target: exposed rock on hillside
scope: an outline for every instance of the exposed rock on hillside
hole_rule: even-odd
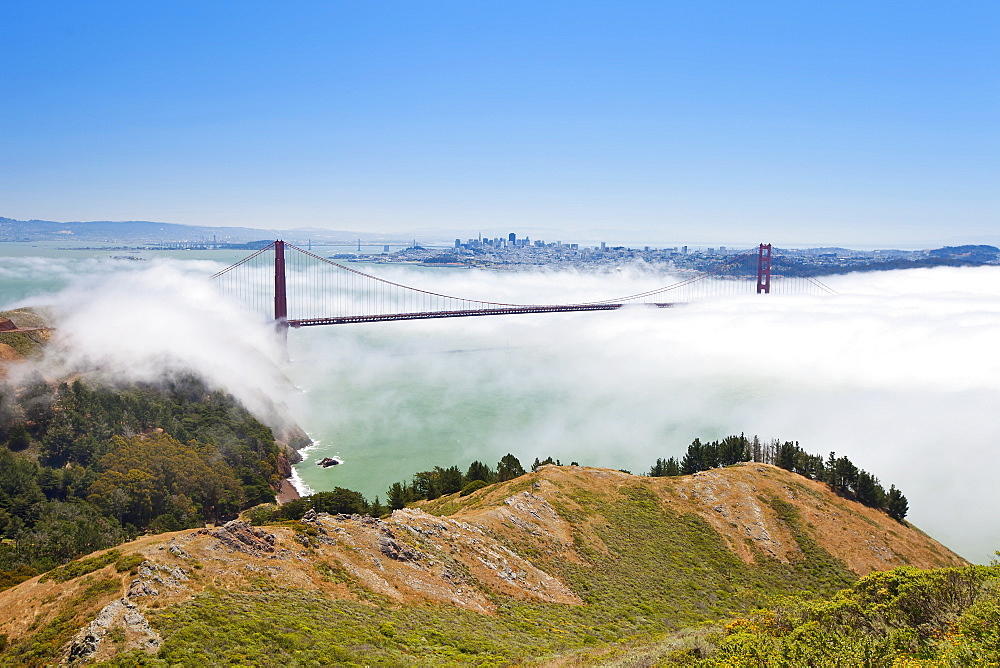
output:
[[[883,512],[836,496],[825,484],[790,474],[782,469],[760,464],[747,464],[742,466],[711,470],[679,478],[667,489],[678,498],[670,502],[690,508],[706,519],[727,541],[731,549],[748,562],[756,560],[754,547],[772,557],[786,562],[801,555],[790,526],[780,518],[774,499],[792,505],[798,512],[810,536],[824,549],[858,575],[903,565],[927,567],[962,564],[964,560],[909,525],[894,521]]]
[[[0,381],[7,377],[9,364],[23,362],[27,358],[40,352],[44,344],[48,342],[51,336],[51,330],[45,329],[48,325],[47,320],[33,309],[23,308],[9,311],[0,312]]]

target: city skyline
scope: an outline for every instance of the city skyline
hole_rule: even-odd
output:
[[[111,1],[102,3],[12,2],[0,8],[8,32],[7,57],[0,64],[8,95],[0,114],[5,161],[0,170],[0,216],[48,220],[146,220],[190,225],[333,229],[372,233],[406,233],[419,230],[539,230],[548,238],[659,243],[751,244],[772,239],[790,246],[918,247],[999,242],[998,80],[1000,8],[993,3],[775,3],[699,2],[401,3],[303,3],[280,7],[263,3],[180,3],[156,7]]]

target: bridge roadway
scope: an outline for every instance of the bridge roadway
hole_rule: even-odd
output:
[[[288,326],[295,328],[312,326],[372,322],[482,316],[584,311],[607,311],[620,309],[627,304],[621,303],[609,304],[549,305],[538,305],[452,311],[418,312],[390,314],[361,315],[305,319],[287,319]],[[661,308],[675,307],[675,303],[650,303],[645,305]]]

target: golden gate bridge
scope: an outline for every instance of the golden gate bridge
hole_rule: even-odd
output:
[[[811,276],[796,276],[790,271],[778,272],[772,264],[772,245],[766,244],[722,258],[716,266],[681,278],[673,283],[654,289],[621,297],[566,304],[514,304],[457,297],[405,285],[351,268],[281,240],[277,240],[211,277],[225,295],[240,301],[251,310],[272,319],[280,329],[340,324],[445,318],[587,311],[612,311],[634,304],[665,308],[711,296],[734,294],[809,293],[833,293],[832,289]]]

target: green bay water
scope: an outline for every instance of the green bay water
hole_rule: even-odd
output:
[[[383,498],[391,482],[408,481],[416,471],[458,465],[463,471],[476,459],[493,466],[508,451],[523,459],[538,449],[528,445],[524,429],[541,423],[559,398],[556,388],[516,389],[512,376],[534,351],[504,347],[463,350],[430,344],[422,350],[386,350],[387,333],[345,332],[342,328],[293,331],[291,374],[303,381],[310,434],[318,440],[317,446],[306,451],[306,460],[296,467],[298,479],[310,490],[323,490],[338,486],[359,490],[369,498]],[[309,358],[317,353],[335,357],[339,363],[325,367],[320,378]],[[335,350],[340,342],[353,351],[368,350],[368,364],[363,356],[341,357]],[[315,464],[325,456],[339,457],[345,463],[326,469]]]
[[[193,251],[175,250],[157,251],[121,249],[118,244],[96,242],[76,243],[68,241],[0,242],[0,303],[9,306],[18,302],[44,296],[65,288],[72,282],[87,274],[111,273],[124,268],[135,269],[138,263],[166,260],[204,261],[207,269],[210,263],[219,263],[221,268],[246,256],[247,252],[227,250]]]
[[[394,481],[408,481],[415,472],[441,466],[459,465],[464,470],[473,459],[483,460],[493,466],[499,458],[495,435],[510,430],[510,426],[536,419],[545,401],[510,394],[455,392],[446,379],[422,377],[418,370],[407,370],[405,362],[386,381],[388,387],[378,387],[360,370],[350,373],[331,371],[326,381],[310,382],[303,388],[307,398],[310,434],[318,440],[317,446],[306,451],[306,460],[296,468],[298,477],[309,489],[318,491],[340,486],[358,490],[370,498],[379,496],[384,500],[387,487]],[[325,456],[334,456],[344,461],[341,466],[323,468],[314,464]],[[505,354],[497,351],[482,351],[470,354],[480,358]],[[439,356],[470,355],[466,353],[441,351]]]

